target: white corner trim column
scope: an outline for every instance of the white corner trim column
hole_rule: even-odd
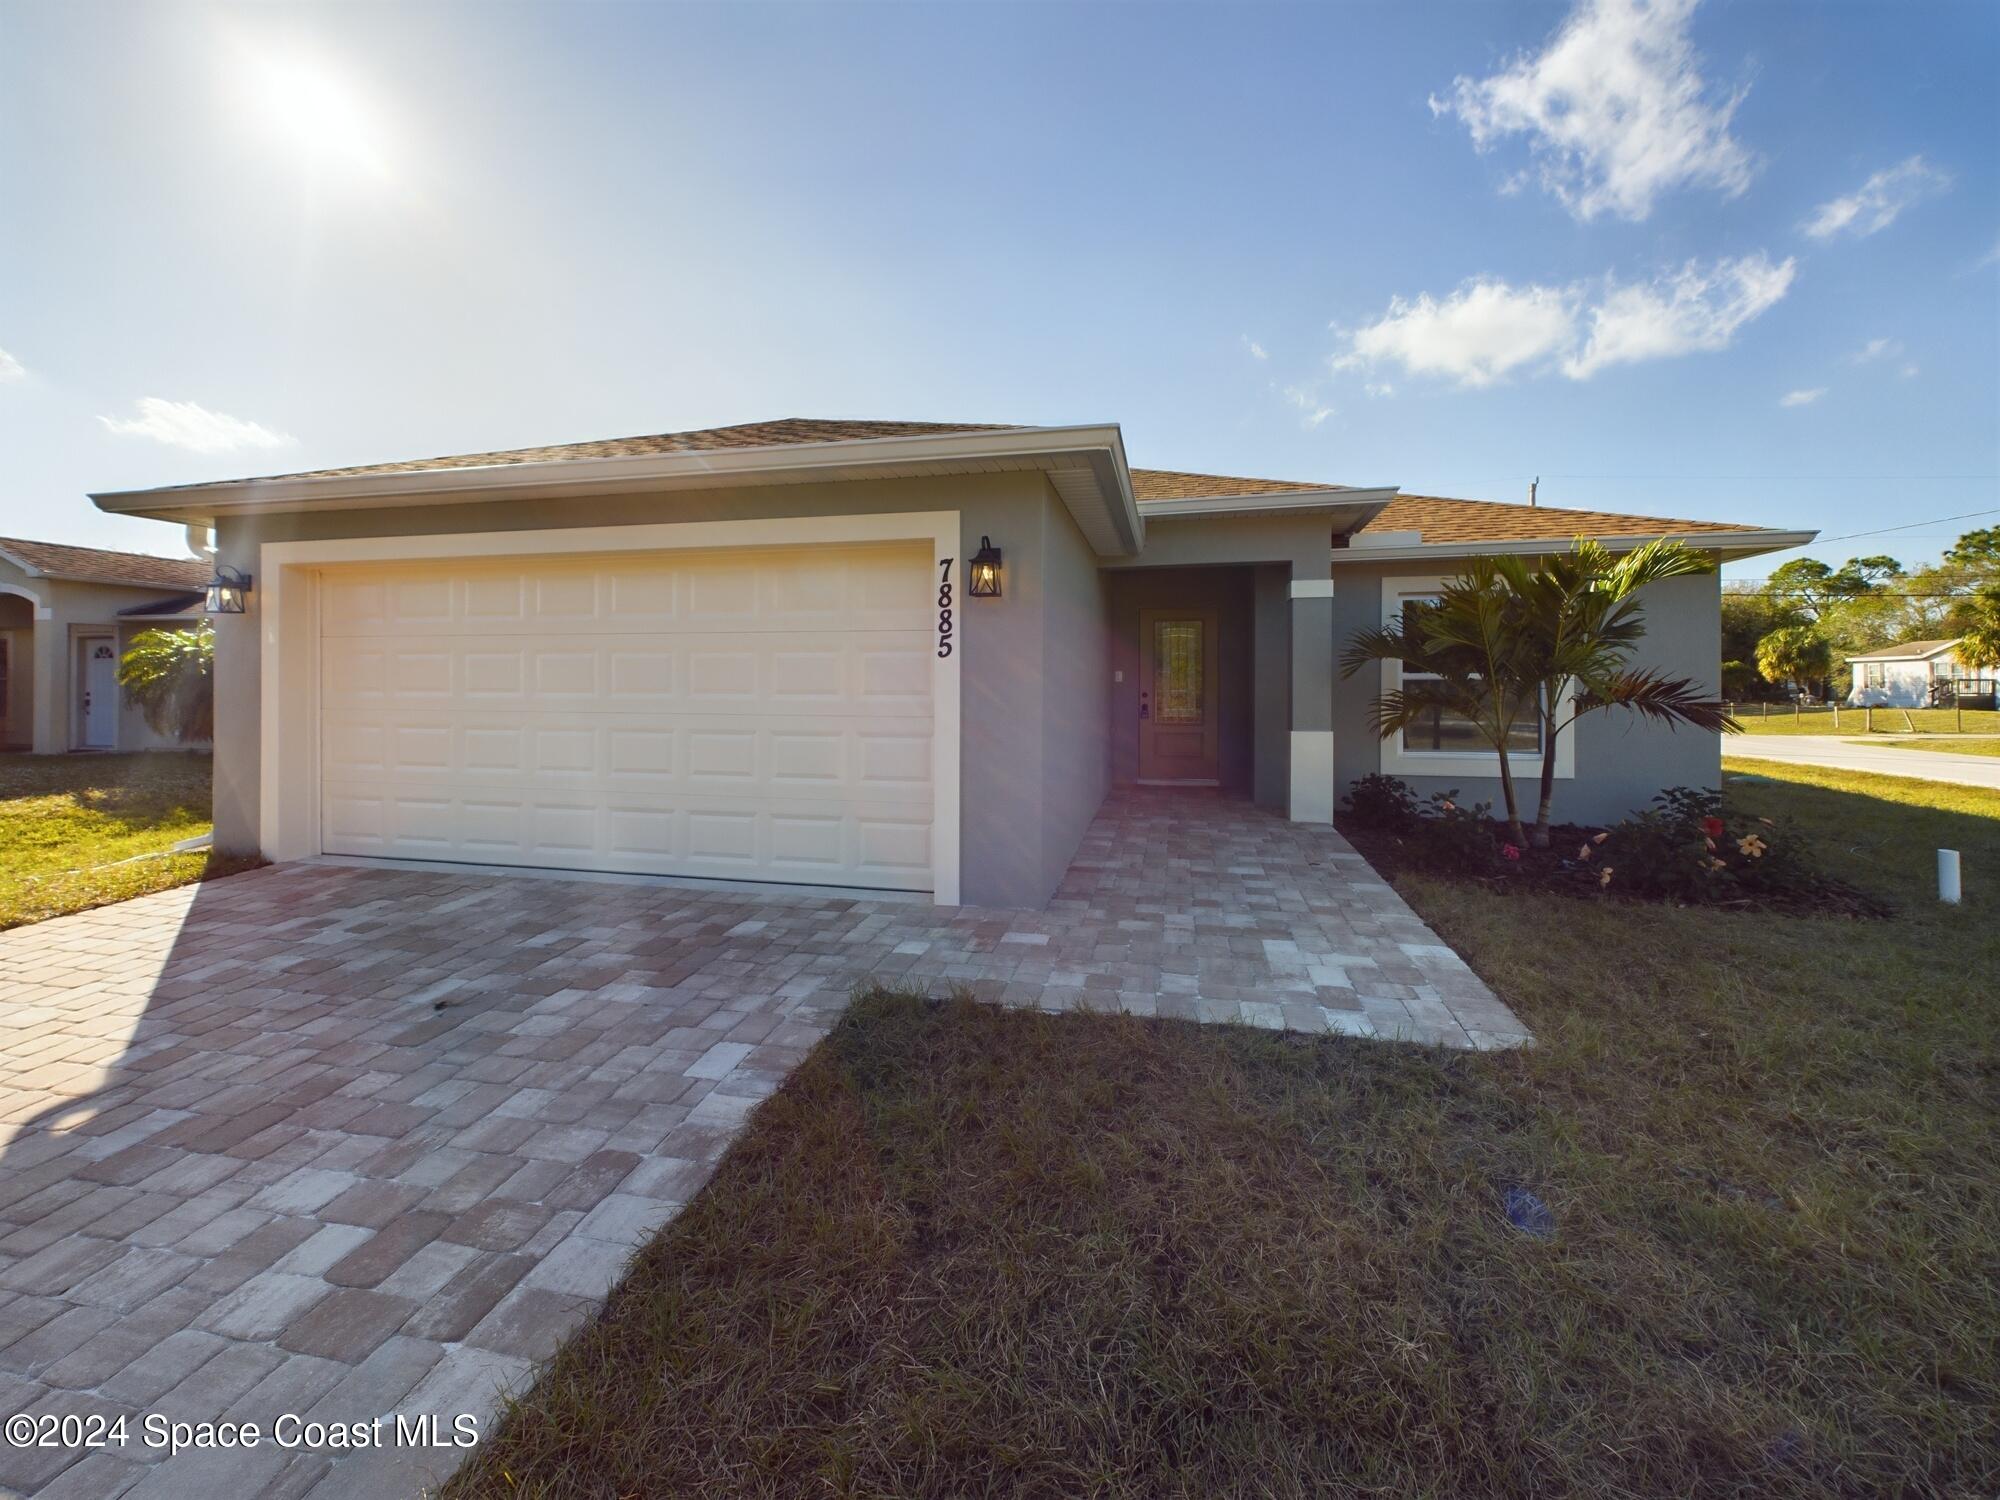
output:
[[[956,606],[964,588],[959,575],[961,525],[958,511],[920,512],[605,526],[263,543],[250,605],[260,638],[259,850],[274,862],[312,857],[321,852],[319,775],[320,568],[339,564],[850,543],[918,541],[931,543],[937,648],[933,663],[933,901],[945,905],[959,904],[961,847],[961,637],[967,612]],[[950,563],[951,602],[936,589]]]
[[[1330,730],[1294,730],[1290,737],[1290,774],[1289,819],[1297,822],[1332,823],[1335,809],[1335,733]]]

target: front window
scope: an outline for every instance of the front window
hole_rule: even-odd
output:
[[[1401,731],[1401,749],[1416,753],[1442,753],[1491,752],[1493,747],[1472,720],[1452,710],[1441,707],[1429,709],[1420,720]],[[1507,748],[1510,753],[1539,754],[1541,750],[1541,715],[1533,708],[1522,708],[1509,726]],[[1411,629],[1422,608],[1435,602],[1435,595],[1405,597],[1403,607],[1405,627]],[[1433,674],[1412,670],[1406,663],[1401,671],[1405,690],[1438,680]]]

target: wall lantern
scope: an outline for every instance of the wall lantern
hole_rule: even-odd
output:
[[[243,614],[246,609],[246,598],[252,583],[250,576],[226,565],[218,565],[215,575],[208,584],[206,592],[206,611],[210,614]]]
[[[982,545],[971,561],[969,595],[978,598],[996,598],[1002,595],[1001,571],[1002,567],[1002,551],[991,543],[990,537],[982,536]]]

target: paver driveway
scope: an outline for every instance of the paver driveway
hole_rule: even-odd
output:
[[[1083,1007],[1484,1046],[1525,1041],[1520,1024],[1339,838],[1219,798],[1137,794],[1106,804],[1049,910],[1017,913],[883,901],[315,864],[279,867],[0,934],[0,1414],[127,1416],[130,1440],[97,1451],[0,1445],[0,1486],[33,1495],[407,1495],[451,1466],[451,1450],[279,1448],[271,1426],[281,1414],[353,1423],[387,1413],[482,1416],[597,1305],[634,1248],[697,1190],[747,1115],[824,1033],[862,977],[1062,1010]],[[145,1415],[260,1422],[267,1438],[255,1449],[166,1455],[144,1442]]]

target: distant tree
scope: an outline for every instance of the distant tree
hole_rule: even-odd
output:
[[[2000,571],[2000,526],[1972,530],[1962,535],[1943,555],[1946,562],[1970,568]]]
[[[1959,636],[1955,654],[1961,667],[1990,672],[2000,669],[2000,582],[1983,587],[1970,603],[1966,627]]]
[[[184,743],[212,740],[214,708],[213,685],[214,633],[206,620],[196,630],[148,629],[135,635],[119,665],[118,680],[154,731]]]
[[[1902,565],[1895,558],[1880,555],[1850,560],[1837,569],[1814,558],[1797,558],[1778,567],[1766,581],[1766,592],[1776,599],[1786,600],[1816,623],[1838,604],[1884,590],[1885,585],[1902,574]]]
[[[1759,670],[1769,681],[1789,683],[1802,691],[1814,682],[1824,682],[1832,670],[1833,656],[1831,644],[1815,625],[1793,625],[1774,630],[1758,644],[1756,655]]]
[[[1724,694],[1732,699],[1751,696],[1762,682],[1755,669],[1756,646],[1766,635],[1783,626],[1806,623],[1805,617],[1791,601],[1776,596],[1754,585],[1725,583],[1721,599],[1720,652],[1724,665]]]

